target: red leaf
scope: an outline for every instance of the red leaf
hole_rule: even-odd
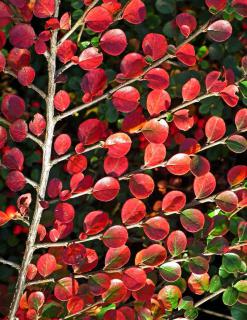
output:
[[[188,280],[188,286],[191,291],[197,295],[201,295],[206,291],[208,291],[209,286],[209,282],[210,278],[208,274],[209,273],[200,274],[200,275],[192,273]]]
[[[169,191],[164,197],[162,203],[162,210],[166,212],[179,212],[185,206],[186,202],[186,197],[184,193],[180,191]]]
[[[61,180],[57,178],[54,178],[50,180],[48,184],[47,190],[48,196],[52,199],[54,199],[58,197],[60,192],[62,191],[62,182]]]
[[[84,263],[77,266],[73,266],[74,271],[80,273],[84,273],[88,272],[92,270],[97,266],[98,262],[98,257],[96,251],[92,249],[86,248],[86,257],[83,262]]]
[[[153,68],[144,75],[144,78],[147,82],[147,86],[152,89],[156,89],[160,90],[168,88],[170,83],[169,74],[164,69],[160,68]]]
[[[34,135],[38,136],[42,135],[46,127],[46,121],[42,114],[38,113],[36,113],[32,121],[30,121],[29,125],[29,129]]]
[[[160,300],[166,310],[170,310],[170,311],[177,308],[179,300],[182,298],[182,293],[179,287],[174,285],[166,285],[159,291],[158,296],[158,300]]]
[[[105,177],[97,181],[93,188],[93,196],[98,200],[103,202],[107,202],[112,200],[118,195],[120,188],[119,181],[112,177]]]
[[[230,213],[237,209],[238,203],[238,198],[236,194],[232,191],[223,191],[216,196],[215,200],[216,204],[221,210],[225,212]]]
[[[47,253],[40,256],[37,262],[37,268],[40,275],[45,278],[46,277],[53,273],[56,269],[57,264],[56,259],[52,254]]]
[[[218,20],[214,22],[207,28],[207,33],[210,39],[211,39],[217,42],[223,42],[225,41],[231,36],[232,32],[232,27],[230,23],[226,20]]]
[[[106,231],[102,237],[103,243],[109,248],[118,248],[122,246],[127,242],[128,238],[128,234],[127,230],[124,226],[120,226],[116,225],[112,227],[111,227],[107,230]]]
[[[19,120],[15,120],[10,126],[9,129],[10,135],[13,140],[13,141],[17,142],[21,142],[25,140],[27,136],[27,133],[28,129],[27,125],[25,121],[21,119],[17,119]]]
[[[208,140],[208,142],[213,142],[218,140],[222,138],[225,134],[226,130],[226,126],[224,121],[222,118],[215,116],[213,116],[207,120],[205,127],[205,134]]]
[[[216,181],[214,175],[210,172],[208,172],[208,173],[204,175],[199,177],[195,177],[193,185],[194,192],[195,194],[197,199],[199,199],[207,197],[215,190],[216,186]]]
[[[70,186],[71,192],[74,192],[78,190],[79,189],[80,189],[81,184],[84,179],[84,174],[80,172],[78,173],[77,173],[73,175],[72,176],[70,180]]]
[[[127,134],[123,133],[116,133],[111,135],[106,139],[104,147],[107,148],[108,148],[108,155],[114,158],[120,158],[126,155],[129,151],[131,147],[132,142],[130,138]]]
[[[97,296],[101,295],[108,290],[111,284],[111,279],[107,274],[103,273],[96,273],[89,277],[88,283],[90,292],[95,296]]]
[[[193,257],[189,262],[188,266],[190,271],[195,274],[205,274],[205,272],[208,272],[209,268],[209,261],[205,258],[201,256],[196,256],[198,257]]]
[[[24,67],[18,71],[17,78],[20,84],[24,86],[28,86],[31,85],[34,80],[35,76],[35,70],[31,67],[28,66]]]
[[[129,187],[130,191],[133,195],[135,197],[139,199],[143,199],[147,198],[153,193],[154,187],[154,183],[153,178],[146,174],[138,173],[140,174],[135,174],[131,176],[129,183]]]
[[[117,248],[109,248],[105,256],[105,268],[103,268],[107,270],[118,269],[122,267],[126,264],[127,264],[131,256],[130,249],[125,245],[122,246]]]
[[[159,144],[164,143],[167,139],[169,131],[169,127],[167,123],[164,119],[162,119],[159,121],[155,119],[153,119],[149,121],[145,123],[145,124],[142,128],[142,132],[145,137],[149,142]]]
[[[79,155],[74,155],[70,157],[67,163],[66,170],[67,168],[68,173],[72,175],[83,171],[86,170],[87,166],[87,158],[83,155],[81,155],[77,154]]]
[[[181,254],[186,248],[187,244],[187,240],[186,236],[182,231],[178,230],[171,232],[167,239],[167,247],[169,251],[172,256],[177,256]]]
[[[1,150],[4,146],[7,140],[7,132],[5,128],[1,126],[0,127],[0,148]]]
[[[57,92],[54,98],[54,105],[57,111],[64,112],[69,106],[71,101],[70,98],[69,94],[65,91],[63,90],[61,90]]]
[[[60,135],[56,137],[54,144],[54,148],[55,152],[59,155],[62,155],[66,153],[69,149],[71,145],[71,139],[69,135],[67,134],[60,134]]]
[[[30,294],[28,298],[28,307],[31,309],[33,309],[38,311],[43,305],[45,301],[45,297],[43,293],[44,292],[36,291]]]
[[[83,77],[81,83],[81,88],[84,93],[83,100],[84,104],[85,103],[92,101],[94,97],[100,96],[104,93],[103,92],[107,85],[107,79],[106,74],[104,70],[99,68],[100,69],[94,69],[87,72]]]
[[[143,51],[146,56],[150,56],[153,60],[157,60],[165,55],[167,51],[168,46],[166,38],[164,35],[156,33],[148,33],[144,38],[142,43],[142,47]]]
[[[193,209],[187,209],[182,212],[180,216],[180,221],[183,227],[186,231],[194,233],[199,231],[203,228],[205,221],[204,215],[203,214],[200,210],[192,208]]]
[[[8,94],[3,97],[3,98],[1,106],[1,110],[5,118],[11,122],[12,122],[16,120],[22,116],[25,111],[25,104],[24,100],[20,97],[16,95],[12,94]]]
[[[24,156],[22,152],[22,151],[17,148],[12,148],[8,150],[7,149],[4,153],[2,158],[2,162],[4,166],[11,170],[16,170],[21,171],[23,170]]]
[[[6,42],[6,37],[4,32],[0,30],[0,50],[5,46]]]
[[[108,310],[104,315],[104,320],[125,320],[126,318],[120,310]],[[129,317],[128,319],[130,320]]]
[[[169,224],[165,218],[157,216],[158,217],[153,217],[149,219],[143,224],[143,228],[144,232],[149,239],[154,240],[163,240],[168,234],[170,230],[170,228]]]
[[[130,198],[132,199],[128,199],[124,204],[121,211],[121,218],[123,223],[128,225],[135,224],[139,222],[145,217],[146,213],[146,207],[144,203],[140,200],[135,198]]]
[[[81,263],[86,256],[86,248],[81,244],[72,243],[72,244],[66,247],[63,252],[62,258],[64,263],[68,265],[75,265]]]
[[[228,171],[227,176],[227,180],[230,185],[234,185],[233,186],[238,184],[245,180],[247,176],[247,166],[243,165],[238,165],[233,167]]]
[[[195,17],[190,14],[186,13],[181,13],[176,16],[176,23],[179,28],[181,33],[187,38],[196,28],[197,24]]]
[[[3,54],[0,52],[0,72],[1,72],[5,69],[6,61],[6,60]]]
[[[192,66],[196,64],[196,59],[194,46],[188,43],[183,45],[176,50],[176,56],[178,59],[180,61],[186,65],[188,66]]]
[[[236,126],[238,131],[245,130],[247,129],[247,109],[245,108],[240,109],[236,114],[235,119],[235,124]]]
[[[62,44],[59,45],[57,51],[57,55],[60,61],[64,64],[65,64],[70,61],[75,54],[77,50],[77,46],[73,41],[69,40],[65,40]]]
[[[61,301],[67,301],[77,294],[79,286],[77,281],[76,280],[69,277],[64,277],[66,278],[59,279],[54,289],[54,294],[57,299]]]
[[[174,115],[173,119],[174,123],[178,129],[185,131],[187,131],[193,127],[194,123],[194,119],[193,115],[191,118],[189,115],[189,110],[186,109],[182,109],[174,113]]]
[[[204,157],[196,155],[192,157],[190,165],[190,169],[193,175],[198,176],[202,176],[206,174],[210,171],[210,164],[208,160]]]
[[[128,168],[128,159],[125,157],[118,158],[114,158],[109,156],[107,156],[104,161],[104,169],[107,175],[113,176],[114,177],[118,177],[122,175]]]
[[[55,11],[55,0],[36,0],[34,6],[33,12],[36,17],[41,18],[47,18],[53,15]]]
[[[93,47],[91,47],[82,51],[82,52],[79,57],[79,67],[85,70],[89,70],[94,69],[101,65],[103,61],[103,54],[99,52],[97,48]]]
[[[154,294],[155,286],[152,280],[151,280],[147,278],[146,282],[144,287],[137,291],[133,292],[132,291],[132,296],[133,296],[135,300],[145,302],[149,302]]]
[[[230,85],[228,86],[220,92],[220,95],[221,97],[227,105],[231,107],[235,107],[238,103],[239,99],[239,97],[235,94],[239,92],[239,90],[237,86],[235,85]]]
[[[123,282],[121,280],[117,279],[112,279],[111,282],[109,289],[102,295],[103,301],[109,305],[109,304],[114,303],[118,303],[124,300],[125,297],[127,293],[127,289]]]
[[[87,25],[87,27],[95,32],[102,32],[106,30],[110,25],[113,21],[113,18],[110,12],[101,6],[97,6],[90,10],[85,19],[85,21]]]
[[[127,45],[127,39],[125,33],[120,29],[112,29],[103,34],[103,35],[100,40],[100,46],[103,51],[108,54],[113,56],[117,56],[121,54],[126,49]]]
[[[144,158],[145,166],[154,166],[159,164],[163,162],[165,158],[166,154],[166,146],[165,148],[164,144],[157,144],[149,143],[146,148],[145,151]]]
[[[207,91],[211,93],[214,92],[221,92],[227,85],[227,83],[228,82],[219,80],[220,76],[221,76],[221,72],[217,71],[212,71],[207,74],[205,81]]]
[[[2,226],[8,222],[12,219],[12,217],[8,215],[4,212],[0,210],[0,226]]]
[[[245,1],[246,0],[233,0],[231,4],[237,12],[240,15],[244,17],[247,17],[247,5]]]
[[[93,211],[87,214],[84,219],[83,224],[84,229],[86,234],[89,235],[93,235],[98,233],[104,230],[105,228],[109,223],[109,219],[108,214],[102,211],[98,210],[99,211]]]
[[[168,161],[166,167],[169,172],[175,175],[183,175],[189,172],[190,171],[190,167],[191,159],[189,156],[189,155],[182,153],[177,153],[177,154],[171,157]]]
[[[37,269],[36,265],[32,264],[30,264],[28,265],[27,274],[27,279],[29,280],[33,280],[35,277],[37,273]]]
[[[135,88],[131,86],[127,86],[123,88],[118,90],[113,94],[112,98],[112,102],[114,106],[118,111],[127,113],[131,112],[135,110],[139,104],[140,95],[139,91]]]
[[[68,300],[67,305],[67,309],[70,315],[71,314],[75,314],[83,310],[84,306],[84,302],[82,298],[78,296],[74,296]]]
[[[201,89],[199,81],[195,78],[192,78],[189,80],[183,85],[182,90],[182,96],[184,101],[190,101],[195,99],[199,94]]]
[[[135,265],[142,265],[142,264],[154,267],[159,265],[163,263],[166,259],[167,255],[166,249],[162,246],[158,244],[153,244],[148,247],[144,249],[143,249],[136,254],[135,261]]]
[[[121,73],[117,75],[117,78],[121,80],[121,78],[134,78],[139,75],[142,74],[144,68],[147,64],[144,58],[141,54],[137,53],[128,53],[130,54],[125,55],[121,62],[120,67]]]
[[[21,190],[25,187],[26,183],[26,180],[23,174],[19,171],[12,171],[10,172],[9,172],[6,178],[6,184],[8,188],[12,191],[16,192]]]
[[[12,18],[12,13],[10,9],[6,4],[1,1],[0,4],[1,19],[0,20],[0,27],[3,27],[7,25],[11,22]]]
[[[147,97],[147,109],[149,113],[151,116],[158,115],[163,111],[167,111],[169,108],[171,103],[171,99],[170,96],[167,91],[163,90],[154,90],[150,92]]]
[[[219,11],[223,10],[226,6],[227,2],[227,0],[205,0],[206,5],[210,8],[214,8],[215,9],[218,11]]]
[[[58,203],[55,208],[54,211],[54,213],[55,219],[63,223],[67,223],[71,222],[74,218],[75,212],[74,208],[71,204],[64,202],[62,203]]]
[[[137,291],[144,287],[145,286],[147,277],[145,272],[143,269],[135,267],[131,267],[125,270],[124,269],[122,280],[127,289],[131,291]]]
[[[29,25],[28,24],[20,23],[11,28],[10,32],[9,33],[9,40],[12,45],[13,46],[17,48],[24,49],[26,49],[30,47],[34,44],[35,37],[35,33],[33,28]]]
[[[122,18],[132,24],[139,24],[143,22],[146,17],[146,8],[144,3],[140,0],[131,0],[126,6],[124,9]]]
[[[69,13],[67,12],[66,12],[61,16],[60,21],[60,28],[61,30],[65,30],[67,31],[71,29],[71,17]]]
[[[103,138],[104,130],[103,124],[100,120],[92,118],[93,119],[89,119],[81,123],[78,129],[78,138],[83,144],[84,145],[89,145],[93,144],[97,142],[101,139]]]

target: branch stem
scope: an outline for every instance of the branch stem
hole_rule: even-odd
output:
[[[55,123],[54,118],[54,110],[53,103],[56,90],[55,76],[56,70],[56,61],[57,39],[58,30],[54,30],[52,34],[50,44],[50,54],[48,60],[48,93],[46,99],[46,118],[47,122],[46,133],[43,149],[43,154],[41,176],[38,188],[35,208],[32,221],[30,227],[26,244],[26,247],[21,268],[19,274],[13,299],[10,307],[10,311],[8,317],[9,320],[14,320],[16,312],[17,312],[22,294],[25,288],[27,270],[33,256],[35,242],[38,228],[43,211],[43,209],[40,203],[40,199],[44,199],[50,171],[51,167],[50,163]],[[60,0],[56,0],[56,8],[54,17],[57,17],[59,8]]]

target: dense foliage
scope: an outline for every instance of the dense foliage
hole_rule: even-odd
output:
[[[247,0],[131,0],[127,1],[109,0],[1,0],[0,5],[0,56],[1,88],[0,133],[0,264],[1,319],[61,319],[108,320],[195,319],[201,310],[200,306],[214,299],[221,299],[235,320],[246,319],[247,287],[247,225],[246,218],[247,192],[246,188],[247,168],[245,159],[247,144],[245,133],[247,129],[247,57],[245,53],[247,46]]]

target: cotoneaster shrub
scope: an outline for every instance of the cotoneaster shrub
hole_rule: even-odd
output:
[[[61,1],[57,0],[0,0],[0,63],[2,96],[0,123],[1,181],[1,209],[0,213],[1,235],[1,319],[101,319],[108,320],[195,319],[203,304],[221,296],[224,305],[229,306],[234,319],[245,319],[247,295],[246,265],[247,227],[244,209],[247,203],[246,188],[247,167],[244,159],[247,143],[244,134],[247,128],[247,57],[243,55],[247,46],[246,29],[247,4],[245,0],[148,1],[86,0]]]

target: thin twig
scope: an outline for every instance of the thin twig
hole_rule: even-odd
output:
[[[18,270],[19,271],[20,270],[20,266],[19,265],[15,263],[4,259],[0,257],[0,263],[11,266],[12,267]]]
[[[30,85],[27,86],[27,87],[35,91],[36,92],[44,99],[46,98],[46,96],[45,92],[36,86],[32,84]],[[16,79],[17,79],[17,75],[13,72],[9,70],[5,69],[3,72],[6,74],[10,75]]]
[[[39,139],[33,135],[29,133],[27,134],[27,138],[33,141],[37,144],[42,148],[43,148],[43,142]],[[0,123],[1,123],[9,127],[11,124],[11,123],[2,117],[0,117]]]
[[[84,26],[85,24],[85,19],[90,10],[100,1],[98,0],[94,0],[87,8],[84,12],[82,16],[83,17],[80,17],[71,29],[59,40],[57,45],[59,46],[60,45],[74,33],[80,26]]]
[[[226,319],[233,320],[233,317],[223,314],[213,311],[202,308],[198,308],[198,310],[204,313],[211,315],[215,317],[218,317],[222,319]]]

